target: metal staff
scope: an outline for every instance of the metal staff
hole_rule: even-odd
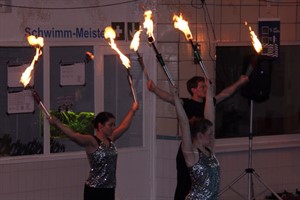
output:
[[[156,57],[163,69],[166,75],[169,80],[169,82],[173,85],[171,86],[175,86],[175,83],[165,63],[163,59],[161,54],[158,51],[154,43],[154,41],[152,37],[149,37],[148,40],[149,44],[152,45],[153,48],[156,54]]]
[[[200,54],[196,45],[195,46],[192,40],[193,39],[189,39],[190,42],[192,46],[194,54],[204,74],[207,79],[210,80],[208,74],[208,73],[204,64],[201,58]]]
[[[150,10],[144,12],[144,16],[145,20],[143,24],[145,29],[146,28],[147,28],[148,40],[150,46],[151,44],[156,54],[156,57],[163,69],[167,77],[172,85],[175,86],[175,83],[169,72],[169,71],[161,55],[158,51],[154,43],[155,39],[154,40],[153,29],[153,22],[151,18],[152,16],[152,11]]]
[[[34,90],[32,88],[32,95],[35,101],[38,105],[38,106],[44,113],[45,114],[50,118],[51,118],[51,115],[50,114],[42,102],[40,97],[38,93]]]
[[[133,84],[132,76],[129,69],[127,69],[128,79],[128,80],[130,87],[134,102],[138,102],[137,101],[135,90]]]
[[[131,43],[130,45],[130,49],[133,49],[136,53],[137,54],[139,63],[142,69],[147,80],[149,80],[148,72],[147,71],[144,64],[143,59],[139,53],[138,50],[140,38],[140,35],[142,31],[141,29],[135,33]]]
[[[199,52],[196,45],[194,45],[193,40],[192,42],[193,37],[188,25],[188,22],[184,20],[182,14],[179,15],[181,16],[174,15],[173,18],[174,23],[174,27],[180,30],[184,33],[187,40],[191,43],[193,50],[195,56],[206,78],[206,79],[210,80],[208,76],[208,74],[205,66],[202,60]]]
[[[130,73],[130,60],[118,49],[116,44],[115,44],[114,40],[116,36],[116,34],[112,27],[106,27],[105,30],[104,35],[106,39],[109,39],[109,44],[112,48],[114,50],[118,53],[123,65],[126,67],[128,75],[128,79],[130,86],[133,98],[136,103],[137,101],[133,85],[132,77]]]
[[[147,80],[149,80],[150,79],[147,71],[144,64],[142,56],[140,55],[138,51],[136,51],[136,53],[138,57],[138,61],[142,69]]]

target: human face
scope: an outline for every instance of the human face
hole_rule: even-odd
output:
[[[206,97],[207,90],[207,86],[206,86],[205,82],[199,81],[201,82],[198,82],[197,88],[193,88],[192,90],[193,94],[193,97],[198,98],[202,98]]]
[[[207,131],[205,133],[201,134],[201,133],[199,134],[200,138],[200,139],[204,145],[209,144],[214,140],[214,135],[213,128],[211,127],[209,127]]]
[[[101,129],[100,129],[103,133],[105,135],[108,137],[111,136],[115,128],[115,120],[114,118],[110,118],[103,126],[101,123]]]

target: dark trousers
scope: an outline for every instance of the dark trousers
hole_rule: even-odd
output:
[[[84,200],[115,200],[115,188],[93,188],[86,185],[85,184],[84,191]]]

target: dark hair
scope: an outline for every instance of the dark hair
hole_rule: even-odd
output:
[[[187,81],[186,85],[187,87],[187,89],[191,96],[192,94],[193,96],[192,89],[192,88],[196,88],[198,87],[198,83],[201,82],[205,82],[205,81],[204,77],[199,76],[195,76],[193,77]]]
[[[96,130],[98,126],[98,123],[100,123],[104,125],[109,119],[114,118],[115,120],[115,116],[111,113],[107,112],[100,112],[95,118],[93,121],[94,127]]]
[[[208,129],[209,127],[213,126],[213,124],[210,120],[202,118],[198,119],[196,119],[191,122],[190,123],[190,127],[191,137],[194,138],[196,137],[198,133],[204,134]]]

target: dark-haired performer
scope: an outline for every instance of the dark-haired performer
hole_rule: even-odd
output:
[[[204,77],[199,76],[195,76],[190,79],[186,82],[187,89],[191,96],[191,98],[181,98],[182,104],[190,123],[197,119],[203,118],[204,116],[205,99],[207,91],[207,86]],[[177,179],[177,184],[175,193],[174,200],[184,200],[190,189],[191,185],[191,181],[189,175],[189,173],[184,160],[180,145],[177,155],[176,159]],[[232,95],[236,90],[249,81],[248,77],[244,75],[241,75],[238,80],[215,96],[214,99],[215,104],[219,103]],[[155,94],[163,100],[172,104],[174,104],[174,96],[167,92],[161,89],[154,84],[152,80],[149,80],[147,84],[148,90]]]
[[[208,88],[205,105],[204,112],[205,119],[195,119],[191,124],[189,121],[178,96],[177,91],[175,87],[172,88],[172,93],[174,94],[175,106],[177,113],[179,125],[182,133],[182,142],[181,147],[186,165],[188,169],[191,180],[191,187],[189,192],[185,199],[186,200],[218,200],[218,194],[220,182],[220,168],[219,163],[214,153],[214,126],[213,122],[215,118],[214,105],[212,93],[212,85],[206,80],[206,84]]]
[[[73,130],[53,116],[48,119],[50,123],[60,129],[66,136],[79,145],[85,148],[85,149],[90,166],[90,171],[89,176],[85,183],[84,192],[84,200],[97,200],[101,199],[110,200],[115,200],[116,174],[117,150],[114,142],[128,129],[132,121],[134,114],[138,108],[138,104],[134,102],[131,108],[120,124],[120,125],[116,127],[115,122],[115,118],[113,114],[106,112],[102,112],[97,115],[94,120],[94,126],[96,133],[95,135],[84,135],[73,131]]]

